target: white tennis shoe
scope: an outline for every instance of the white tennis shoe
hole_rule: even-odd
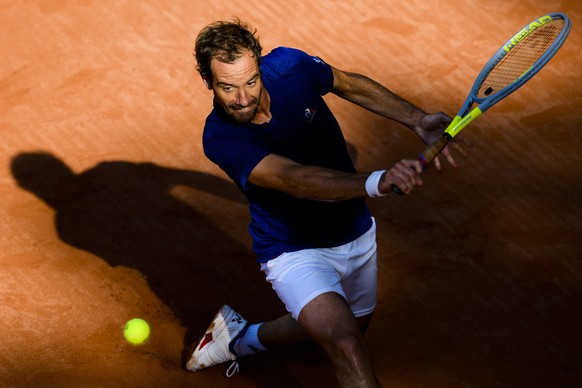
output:
[[[231,377],[234,373],[239,371],[238,357],[234,350],[234,345],[237,340],[244,335],[250,325],[242,316],[227,305],[223,305],[220,309],[207,329],[204,335],[195,348],[186,364],[186,368],[191,371],[196,371],[230,361],[233,361],[227,369],[226,376]]]

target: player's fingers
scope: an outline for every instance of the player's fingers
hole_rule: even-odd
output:
[[[458,152],[465,157],[468,156],[468,153],[462,145],[458,142],[454,142],[450,144],[453,149],[457,152]],[[468,143],[471,145],[465,144],[463,141],[463,145],[467,145],[470,147],[472,147],[472,143],[469,141]]]
[[[442,166],[439,156],[436,156],[434,159],[434,164],[436,169],[440,171],[441,169],[442,171]]]
[[[421,163],[417,160],[410,160],[402,159],[397,165],[398,168],[401,172],[410,177],[413,177],[423,172]]]
[[[459,143],[459,142],[466,146],[471,147],[473,147],[473,143],[472,142],[468,137],[461,135],[457,135],[455,138],[456,142]]]
[[[396,164],[390,171],[391,177],[398,188],[404,193],[410,193],[415,185],[422,185],[422,181],[419,175],[422,171],[422,166],[419,161],[415,160],[403,160]]]
[[[401,183],[395,183],[395,185],[399,188],[401,192],[406,194],[410,193],[413,189],[415,185],[416,184],[411,183],[408,181],[401,181]]]
[[[386,175],[385,178],[387,181],[391,182],[391,187],[396,186],[398,189],[399,193],[403,194],[407,194],[410,190],[407,184],[406,174],[404,170],[401,170],[397,164],[391,168]]]
[[[410,186],[406,183],[406,180],[402,179],[396,175],[394,173],[391,179],[392,181],[391,187],[392,187],[394,191],[398,192],[400,194],[408,194],[411,190]],[[394,190],[394,186],[395,187],[399,190]]]
[[[467,157],[468,153],[465,147],[469,147],[469,148],[473,147],[473,144],[470,139],[464,136],[460,135],[458,135],[450,144],[449,142],[450,147],[465,157]]]
[[[443,150],[442,155],[445,156],[445,157],[450,165],[455,168],[459,166],[451,153],[448,148],[448,147]]]

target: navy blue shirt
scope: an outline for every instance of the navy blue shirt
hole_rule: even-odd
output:
[[[231,120],[220,106],[216,104],[206,121],[203,136],[203,145],[206,156],[220,167],[237,185],[247,198],[250,205],[251,221],[249,228],[253,241],[253,249],[261,263],[285,253],[308,248],[335,247],[352,241],[367,231],[372,225],[371,216],[363,198],[332,202],[298,199],[283,192],[259,187],[248,182],[248,177],[257,164],[269,154],[277,154],[304,165],[320,166],[344,172],[356,172],[350,157],[339,124],[321,96],[332,90],[333,78],[331,67],[318,58],[295,49],[280,47],[262,58],[260,70],[263,83],[270,96],[271,122],[259,125],[251,123],[241,124]]]

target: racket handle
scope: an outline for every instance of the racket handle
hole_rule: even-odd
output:
[[[421,164],[423,172],[427,168],[428,164],[443,150],[452,138],[449,134],[445,132],[440,138],[430,145],[421,153],[417,159]],[[405,194],[393,183],[391,186],[392,191],[397,194],[401,195]],[[413,168],[414,172],[416,170]]]
[[[392,191],[397,194],[399,195],[403,195],[404,193],[394,184],[392,184],[391,187]]]
[[[418,159],[421,163],[424,171],[428,165],[446,146],[452,139],[451,135],[445,132],[439,139],[430,145],[425,149],[423,153],[421,153]]]

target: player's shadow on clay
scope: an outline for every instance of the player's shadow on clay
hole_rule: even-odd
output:
[[[55,211],[55,224],[59,237],[68,244],[91,253],[105,260],[112,266],[126,266],[140,271],[159,298],[173,309],[176,315],[188,329],[184,342],[185,348],[202,334],[217,310],[224,303],[229,303],[252,321],[271,319],[286,312],[259,270],[256,258],[249,248],[217,227],[226,221],[222,218],[229,209],[220,209],[212,205],[212,199],[228,203],[246,215],[246,201],[234,184],[202,172],[166,168],[149,163],[133,163],[120,161],[104,162],[77,174],[62,161],[47,152],[21,153],[12,159],[12,173],[20,187],[36,195]],[[284,364],[290,359],[298,363],[327,364],[319,350],[309,347],[305,349],[285,349],[255,357],[261,368],[268,368],[290,386],[298,385]],[[255,362],[248,362],[245,369],[258,386],[272,386],[270,382]],[[206,193],[210,200],[196,202],[202,197],[194,193],[186,201],[174,192],[176,187],[188,189]],[[201,212],[196,210],[205,206],[212,208]]]
[[[244,198],[233,184],[205,173],[161,167],[150,163],[133,163],[121,161],[103,162],[77,175],[61,160],[48,153],[38,152],[20,154],[12,159],[12,172],[21,187],[31,192],[55,210],[55,224],[59,237],[66,243],[89,252],[105,260],[112,266],[125,266],[139,270],[161,300],[172,307],[182,323],[200,335],[220,305],[226,302],[241,310],[257,311],[257,306],[278,305],[272,291],[258,270],[255,257],[248,247],[228,235],[218,227],[225,220],[212,218],[211,209],[202,214],[194,209],[198,206],[211,206],[196,204],[196,192],[209,193],[211,199],[218,197],[243,210]],[[175,187],[190,189],[190,202],[176,198]]]

